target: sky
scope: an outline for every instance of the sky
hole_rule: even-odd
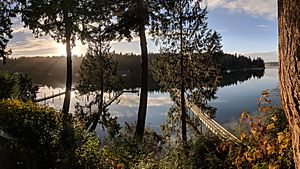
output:
[[[277,25],[277,0],[204,0],[203,4],[208,6],[208,19],[209,27],[215,30],[221,34],[224,53],[233,53],[243,54],[247,56],[264,58],[265,62],[276,61],[278,60],[277,55],[277,38],[278,34]],[[32,35],[31,31],[24,27],[19,18],[15,18],[13,28],[14,29],[13,36],[8,47],[11,48],[13,53],[11,57],[30,56],[58,56],[65,55],[65,48],[63,44],[56,43],[52,38],[46,36],[41,38],[36,38]],[[112,42],[112,51],[126,53],[132,53],[139,54],[140,52],[138,38],[134,38],[132,42],[128,42],[124,41],[120,42]],[[84,54],[86,51],[86,47],[80,44],[79,40],[72,52],[78,55]],[[147,39],[149,52],[158,52],[160,47],[156,47],[149,35]]]

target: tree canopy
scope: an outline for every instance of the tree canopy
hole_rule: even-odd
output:
[[[186,129],[187,117],[186,112],[185,97],[193,98],[193,101],[202,108],[209,108],[206,105],[207,101],[213,98],[216,91],[219,76],[217,60],[217,55],[222,52],[220,40],[220,35],[208,28],[207,19],[207,9],[201,7],[201,1],[185,0],[175,1],[175,0],[159,2],[160,10],[155,13],[156,17],[152,23],[151,34],[156,38],[156,42],[161,48],[162,57],[158,57],[152,66],[154,66],[153,71],[154,77],[160,84],[164,90],[170,92],[176,89],[180,90],[180,104],[177,95],[173,95],[172,98],[175,98],[175,102],[179,103],[181,111],[181,124],[182,140],[185,144],[187,141],[187,133]]]
[[[11,53],[11,50],[6,48],[9,41],[13,36],[12,35],[13,30],[12,29],[12,22],[11,18],[16,16],[14,10],[13,12],[13,7],[12,5],[14,1],[5,1],[5,0],[0,2],[0,26],[0,58],[4,59],[3,60],[3,63],[5,63],[7,58]]]

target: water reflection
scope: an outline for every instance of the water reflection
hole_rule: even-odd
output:
[[[238,83],[234,85],[226,86],[219,88],[217,95],[217,99],[211,102],[212,106],[217,108],[216,120],[222,124],[227,128],[235,128],[237,124],[240,115],[242,111],[246,111],[253,112],[257,109],[257,100],[261,95],[261,91],[268,89],[270,93],[270,98],[273,104],[280,104],[280,98],[278,94],[278,80],[277,67],[265,69],[265,75],[260,78],[256,77],[252,77],[246,81]]]
[[[251,112],[257,110],[257,100],[260,96],[261,92],[266,89],[270,90],[272,103],[280,104],[280,99],[276,90],[272,90],[277,88],[278,82],[277,67],[272,68],[269,68],[262,72],[243,72],[226,75],[217,92],[217,99],[210,102],[210,105],[217,108],[216,116],[216,120],[227,128],[232,129],[236,126],[241,112],[245,109]],[[166,121],[168,110],[173,104],[168,93],[160,93],[156,87],[151,87],[152,91],[149,91],[149,95],[147,112],[146,125],[160,132],[160,125]],[[117,116],[120,123],[123,126],[125,122],[129,123],[133,123],[136,121],[139,99],[139,95],[135,93],[125,93],[120,98],[120,102],[117,104],[115,103],[110,106],[109,111],[113,116]],[[53,90],[56,93],[65,89],[61,88],[54,88],[45,86],[40,88],[38,95],[38,97],[43,97],[43,93],[47,93],[47,95],[51,95]],[[56,98],[53,100],[48,100],[45,104],[55,107],[59,110],[62,106],[63,96],[60,98]],[[75,97],[76,92],[72,92],[71,111],[75,110],[74,106],[76,102],[84,103],[88,102],[87,98],[83,98],[79,99]]]
[[[219,86],[221,87],[235,85],[242,82],[246,81],[252,78],[257,78],[259,79],[263,77],[265,73],[265,70],[263,69],[259,70],[251,70],[239,71],[235,71],[228,73],[229,72],[224,72],[222,73],[223,79],[220,84]]]

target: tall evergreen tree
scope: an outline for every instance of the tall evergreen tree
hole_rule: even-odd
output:
[[[7,58],[11,53],[11,50],[7,49],[7,45],[9,41],[12,37],[12,24],[11,17],[15,17],[15,14],[13,10],[12,3],[15,1],[9,1],[3,0],[5,1],[0,1],[0,26],[0,58],[4,59],[3,60],[3,63],[5,63]]]
[[[146,35],[145,31],[149,21],[149,2],[144,0],[117,0],[116,7],[114,12],[116,16],[117,22],[116,24],[112,25],[109,31],[113,32],[114,34],[118,35],[118,39],[123,39],[124,37],[131,40],[133,35],[138,35],[140,39],[141,59],[141,92],[138,113],[137,123],[136,127],[135,136],[138,140],[142,140],[144,132],[145,126],[147,106],[148,92],[148,51],[147,46]]]
[[[222,51],[221,50],[220,35],[208,28],[206,20],[207,13],[206,8],[201,8],[201,1],[187,0],[172,0],[168,1],[160,1],[160,9],[156,15],[155,21],[153,19],[151,32],[157,40],[157,44],[161,45],[161,52],[164,56],[157,60],[154,65],[154,76],[167,91],[170,91],[175,88],[180,90],[181,127],[182,133],[182,140],[185,144],[187,141],[187,119],[185,101],[185,92],[189,89],[189,94],[194,97],[193,101],[198,103],[198,105],[205,105],[206,101],[213,98],[217,86],[218,76],[217,64],[214,55]],[[196,97],[196,92],[198,96]]]
[[[116,120],[115,118],[111,118],[108,112],[107,108],[108,104],[111,104],[109,98],[114,97],[114,95],[119,95],[119,92],[121,92],[121,79],[117,72],[117,63],[111,58],[109,50],[110,48],[108,43],[104,42],[99,37],[99,41],[95,43],[90,43],[88,51],[86,55],[82,61],[80,68],[80,77],[77,88],[81,94],[86,94],[90,95],[94,97],[87,107],[88,111],[83,115],[79,118],[83,119],[86,127],[90,131],[95,131],[96,127],[99,122],[106,127],[113,127],[112,124],[115,124]],[[93,105],[97,105],[96,111],[91,110]],[[105,92],[109,94],[109,97],[104,96]],[[83,107],[79,111],[83,114]]]
[[[102,8],[98,9],[94,12],[96,6],[95,1],[91,0],[18,0],[21,2],[20,9],[22,15],[22,19],[27,27],[32,30],[35,36],[38,37],[46,35],[50,35],[55,40],[66,45],[67,62],[66,83],[65,95],[62,109],[63,119],[63,131],[61,135],[62,145],[61,157],[62,159],[62,168],[69,168],[70,164],[69,159],[72,155],[73,148],[71,139],[74,133],[72,129],[70,121],[71,121],[69,111],[71,95],[72,79],[72,55],[71,50],[75,45],[76,40],[84,41],[91,30],[95,21],[103,15],[99,12]]]
[[[295,168],[300,169],[300,37],[300,0],[278,0],[278,18],[279,40],[279,72],[280,90],[282,105],[286,115],[289,122],[289,126],[292,134],[292,143],[294,155]]]
[[[89,25],[91,21],[96,14],[91,12],[94,6],[93,1],[89,0],[55,0],[57,1],[47,0],[43,1],[37,0],[19,0],[22,2],[21,9],[22,14],[22,18],[28,28],[32,30],[36,37],[47,35],[49,35],[55,40],[62,43],[66,44],[67,62],[66,91],[62,110],[64,117],[65,121],[67,121],[68,117],[70,103],[72,82],[72,56],[71,49],[75,46],[75,42],[77,39],[84,40],[88,31]]]
[[[141,84],[141,94],[138,113],[137,123],[136,127],[135,136],[138,140],[142,140],[144,134],[146,117],[147,106],[148,92],[148,55],[147,44],[146,39],[145,26],[147,22],[147,15],[145,5],[143,0],[138,0],[137,4],[137,8],[138,22],[138,31],[140,39],[141,55],[142,59],[141,60],[142,67]]]

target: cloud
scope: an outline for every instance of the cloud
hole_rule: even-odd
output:
[[[8,48],[12,49],[12,57],[27,56],[44,56],[59,55],[58,45],[57,44],[53,39],[48,36],[41,37],[39,38],[35,38],[31,31],[27,28],[25,28],[20,16],[19,16],[12,19],[13,25],[12,30],[13,28],[13,38],[9,41],[8,46]]]
[[[128,41],[124,41],[120,42],[112,42],[111,45],[111,50],[116,52],[118,53],[122,52],[123,53],[130,53],[139,54],[141,53],[140,48],[140,42],[138,41],[126,42]],[[159,47],[155,45],[155,43],[150,39],[152,38],[147,38],[147,42],[148,50],[149,53],[155,53],[159,52]]]
[[[13,38],[9,41],[8,48],[13,50],[12,51],[12,57],[27,56],[57,56],[66,55],[65,48],[65,46],[61,43],[57,43],[54,39],[49,36],[44,36],[37,38],[36,39],[32,33],[32,31],[25,27],[23,22],[21,22],[21,16],[18,16],[12,19],[13,25],[12,27],[13,31]],[[78,54],[76,55],[84,54],[86,51],[86,46],[82,45],[80,41],[76,41],[76,45],[72,50],[73,54]]]
[[[60,43],[56,43],[54,39],[49,36],[44,36],[37,38],[35,38],[31,31],[27,28],[24,28],[21,24],[13,27],[13,38],[9,41],[8,48],[12,49],[12,57],[27,56],[56,56],[67,55],[64,53],[66,53],[64,44]],[[86,51],[86,46],[82,45],[80,41],[76,41],[76,45],[72,50],[73,54],[80,55],[85,53]]]
[[[223,33],[229,31],[226,29],[217,29],[216,31],[219,33]]]
[[[148,107],[152,106],[153,107],[157,107],[165,105],[170,105],[172,104],[172,100],[170,99],[169,95],[161,95],[163,96],[155,97],[148,97],[148,104],[147,102]],[[120,101],[119,105],[127,106],[128,107],[138,107],[139,103],[139,101],[140,97],[137,95],[125,94],[120,97]]]
[[[274,51],[270,52],[265,52],[249,53],[245,54],[246,56],[250,56],[252,58],[260,57],[261,58],[266,62],[274,62],[278,61],[278,53],[277,51]]]
[[[255,16],[262,16],[268,19],[272,20],[276,20],[277,16],[277,0],[207,0],[206,3],[208,5],[208,9],[224,8],[235,12],[244,12],[250,15]]]
[[[137,115],[136,111],[132,111],[128,110],[124,111],[125,110],[111,110],[109,111],[113,117],[117,116],[117,117],[121,118],[119,117],[123,118],[127,117],[128,118],[133,118],[134,116],[134,120]]]
[[[12,49],[13,54],[12,55],[13,57],[24,56],[35,56],[40,55],[38,56],[54,55],[58,55],[57,43],[54,40],[47,36],[39,38],[34,38],[34,37],[30,31],[26,29],[18,28],[19,31],[15,31],[13,34],[14,38],[9,42],[8,47],[8,48]]]
[[[8,44],[8,48],[12,49],[12,57],[29,56],[57,56],[66,55],[65,48],[63,44],[59,44],[54,41],[50,36],[46,36],[35,38],[31,31],[27,28],[25,28],[19,17],[13,19],[14,26],[13,24],[13,37]],[[140,50],[139,37],[134,37],[130,43],[125,39],[120,42],[116,41],[111,42],[112,47],[111,51],[116,51],[118,54],[119,52],[126,53],[132,53],[139,54]],[[72,50],[73,54],[82,55],[80,54],[85,54],[87,49],[87,45],[82,45],[79,40],[76,43],[76,47]],[[148,32],[146,32],[147,37],[147,41],[149,49],[149,52],[158,52],[158,49],[152,41],[150,36]]]
[[[257,25],[258,28],[264,31],[270,31],[270,26],[266,25]]]

